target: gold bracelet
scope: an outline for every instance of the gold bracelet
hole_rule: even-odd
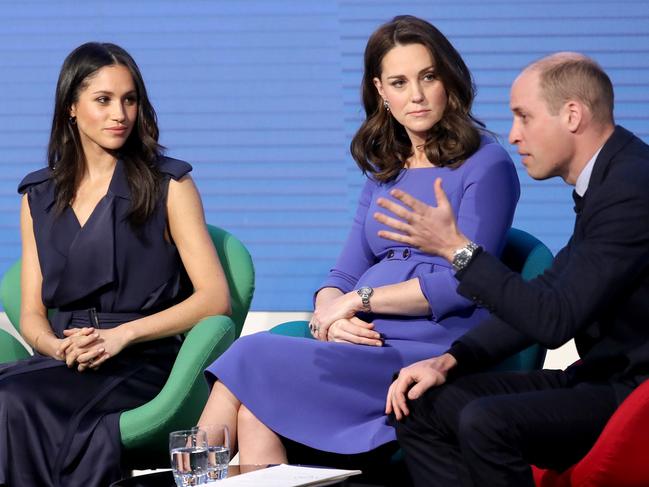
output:
[[[38,348],[38,342],[42,336],[42,335],[47,333],[51,333],[51,331],[49,330],[44,330],[39,333],[34,341],[33,348],[36,351],[40,353],[40,351]]]

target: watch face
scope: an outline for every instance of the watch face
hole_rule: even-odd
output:
[[[370,297],[371,297],[373,293],[373,289],[367,286],[363,286],[357,290],[357,294],[360,296],[364,310],[368,312],[371,311],[370,301]]]
[[[476,247],[475,244],[470,244],[466,247],[459,249],[455,254],[452,263],[452,265],[456,271],[464,268],[469,262],[472,258]]]
[[[363,296],[369,296],[371,295],[373,291],[371,288],[367,287],[362,287],[357,291]]]
[[[470,250],[465,248],[459,253],[457,257],[460,262],[465,262],[470,256],[471,258],[472,253]]]

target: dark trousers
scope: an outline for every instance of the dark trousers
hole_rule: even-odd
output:
[[[406,462],[416,486],[462,486],[517,487],[534,486],[530,464],[562,471],[575,463],[588,452],[618,405],[611,385],[603,383],[583,383],[569,385],[564,371],[539,371],[530,372],[495,372],[470,375],[456,379],[440,387],[431,389],[418,400],[409,402],[410,415],[396,425],[398,439],[405,452]]]

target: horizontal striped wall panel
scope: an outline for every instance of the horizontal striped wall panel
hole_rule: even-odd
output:
[[[381,23],[400,13],[416,14],[436,24],[455,44],[474,74],[478,90],[474,112],[495,132],[518,164],[515,150],[506,143],[511,119],[508,108],[509,86],[521,67],[553,50],[580,50],[596,58],[609,73],[616,87],[616,120],[649,140],[649,1],[455,1],[311,0],[301,2],[268,0],[172,1],[33,1],[3,0],[0,4],[3,27],[0,37],[0,184],[0,273],[20,254],[17,182],[28,172],[43,166],[58,70],[66,54],[83,41],[96,40],[116,42],[129,50],[138,61],[159,118],[161,140],[171,156],[191,161],[209,222],[224,227],[242,239],[252,252],[258,274],[254,310],[310,310],[312,294],[334,262],[349,229],[363,178],[348,153],[349,143],[363,116],[359,95],[363,51],[368,35]],[[522,193],[514,224],[537,235],[556,252],[571,234],[573,218],[570,190],[561,180],[533,182],[518,165]]]

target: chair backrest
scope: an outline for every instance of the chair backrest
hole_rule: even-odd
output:
[[[219,258],[229,285],[232,311],[231,318],[236,326],[236,338],[240,336],[250,305],[254,291],[254,268],[251,256],[245,246],[233,235],[222,229],[208,224],[208,230],[219,255]]]
[[[254,269],[251,257],[245,246],[233,235],[222,229],[211,225],[207,225],[209,233],[216,248],[227,279],[231,295],[232,319],[236,326],[236,338],[240,335],[254,292]],[[21,267],[21,261],[19,258],[4,275],[0,284],[0,300],[9,319],[15,328],[19,330],[21,295],[20,281]]]
[[[550,250],[538,239],[532,235],[520,229],[511,228],[508,233],[506,243],[501,258],[504,263],[511,269],[520,273],[525,280],[530,280],[544,272],[551,264],[553,260],[553,256]]]
[[[7,316],[14,327],[19,331],[19,326],[21,299],[20,277],[21,273],[21,259],[19,259],[5,272],[0,283],[0,300]]]
[[[511,228],[508,233],[506,242],[501,259],[510,269],[519,273],[526,280],[530,280],[542,273],[552,264],[553,256],[551,252],[542,242],[532,235],[520,229]],[[542,368],[547,350],[539,345],[533,345],[502,362],[494,369],[501,370],[530,370]]]

